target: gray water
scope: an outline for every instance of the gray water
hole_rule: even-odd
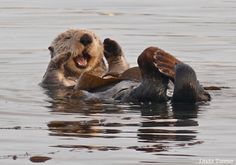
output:
[[[29,157],[34,156],[43,156],[52,157],[44,164],[81,164],[85,165],[94,164],[108,165],[113,164],[211,164],[236,164],[236,75],[236,1],[230,0],[180,0],[176,1],[168,0],[129,1],[121,0],[97,0],[91,1],[81,0],[55,1],[42,0],[38,1],[30,0],[0,0],[0,165],[17,164],[31,164]],[[136,60],[139,54],[148,46],[157,46],[174,55],[179,59],[191,65],[195,70],[201,83],[206,86],[212,85],[230,87],[217,91],[210,91],[213,100],[207,104],[173,106],[169,103],[152,105],[112,104],[106,103],[102,104],[80,103],[73,105],[51,98],[47,92],[38,85],[42,78],[50,58],[47,48],[56,35],[70,28],[85,28],[94,31],[102,40],[107,37],[117,40],[122,45],[130,66],[136,66]]]

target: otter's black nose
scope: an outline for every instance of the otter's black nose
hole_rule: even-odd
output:
[[[91,43],[92,43],[92,38],[89,34],[85,34],[80,38],[80,42],[85,46],[86,46]]]

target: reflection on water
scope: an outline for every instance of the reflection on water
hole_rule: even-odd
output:
[[[141,145],[123,147],[121,143],[114,146],[104,145],[100,146],[79,144],[64,144],[54,145],[53,147],[77,149],[81,150],[86,149],[90,151],[96,150],[103,151],[130,149],[138,151],[153,152],[157,152],[168,151],[169,148],[199,144],[200,144],[204,141],[198,141],[197,136],[197,129],[198,123],[196,119],[198,112],[198,105],[194,104],[180,103],[170,104],[172,103],[152,104],[128,105],[131,110],[141,112],[140,121],[134,120],[132,115],[124,111],[124,107],[119,104],[90,103],[83,102],[81,99],[76,102],[72,102],[68,99],[64,99],[60,97],[63,92],[59,90],[57,98],[54,91],[52,105],[48,106],[55,112],[74,113],[93,116],[100,116],[100,119],[86,120],[84,118],[73,121],[51,121],[47,124],[50,131],[49,136],[86,138],[107,138],[111,139],[124,138],[136,138]],[[125,116],[113,122],[107,117],[101,115],[103,114],[108,114],[112,115],[119,114],[123,114],[126,113]],[[171,142],[175,142],[175,146],[172,146]]]
[[[146,108],[142,110],[142,115],[146,120],[147,121],[142,122],[142,127],[138,129],[138,137],[142,142],[153,143],[163,142],[163,141],[168,143],[171,141],[178,141],[176,142],[183,141],[187,144],[189,140],[190,141],[196,140],[196,136],[197,132],[195,130],[189,129],[187,127],[198,126],[198,122],[194,119],[197,118],[197,112],[198,110],[196,105],[190,104],[174,104],[169,107],[169,108],[165,105],[157,105],[150,108],[144,107]]]

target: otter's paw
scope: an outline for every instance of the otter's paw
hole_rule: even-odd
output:
[[[104,47],[104,54],[106,58],[108,58],[112,56],[118,56],[122,55],[122,50],[120,45],[115,41],[110,39],[111,38],[106,38],[103,43]]]
[[[60,68],[66,61],[67,63],[67,59],[68,61],[71,56],[71,53],[69,52],[64,54],[61,54],[57,55],[52,58],[50,63],[51,67],[51,68],[56,69]]]

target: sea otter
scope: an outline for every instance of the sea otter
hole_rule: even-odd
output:
[[[83,90],[85,86],[75,86],[74,90],[71,97],[73,99],[83,98],[84,99],[98,99],[105,100],[103,99],[116,100],[122,102],[129,102],[138,103],[142,102],[146,103],[153,102],[165,102],[169,100],[173,102],[188,102],[193,103],[203,101],[210,101],[211,97],[198,82],[195,71],[188,65],[178,60],[174,57],[168,53],[161,49],[156,47],[150,47],[145,49],[138,58],[138,64],[141,74],[142,78],[141,82],[126,78],[122,79],[122,74],[119,79],[117,77],[117,82],[112,79],[110,79],[112,83],[109,83],[107,79],[98,78],[101,86],[96,86],[93,81],[89,86],[90,89],[89,92]],[[167,95],[168,84],[169,80],[173,81],[174,85],[174,90],[173,95],[170,99]],[[92,76],[86,73],[84,76],[91,79],[97,79],[97,77]],[[94,85],[94,89],[90,87]],[[83,79],[83,75],[81,78]]]
[[[51,55],[51,59],[41,85],[44,87],[56,87],[53,89],[60,89],[60,87],[69,87],[73,88],[73,92],[70,94],[72,99],[76,98],[93,99],[95,98],[99,100],[109,99],[116,100],[123,102],[133,102],[137,103],[144,102],[165,102],[170,99],[167,94],[168,83],[170,79],[174,84],[174,90],[172,98],[171,97],[172,102],[189,102],[208,101],[210,100],[210,96],[198,82],[195,71],[188,65],[176,59],[175,57],[161,49],[156,47],[150,47],[144,50],[138,58],[138,67],[128,69],[128,65],[125,59],[120,45],[116,42],[110,39],[105,39],[103,45],[100,40],[94,33],[87,30],[72,29],[58,35],[54,40],[49,48]],[[103,60],[103,54],[107,58],[109,66],[109,73],[114,76],[110,78],[102,78],[107,70],[106,66]]]
[[[50,52],[51,56],[51,60],[49,64],[46,72],[43,78],[41,85],[44,87],[56,87],[54,88],[63,87],[73,87],[82,73],[87,72],[93,75],[99,76],[100,77],[106,73],[107,68],[103,59],[104,51],[103,44],[97,36],[92,32],[88,30],[70,29],[58,35],[53,41],[49,47]]]

